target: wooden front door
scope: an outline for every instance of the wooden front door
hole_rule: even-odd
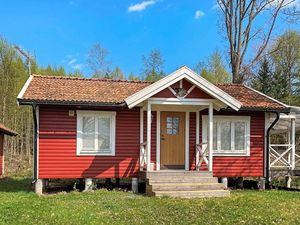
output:
[[[161,148],[160,159],[161,169],[185,169],[185,112],[161,112]]]

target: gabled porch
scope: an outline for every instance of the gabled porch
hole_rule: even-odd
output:
[[[192,170],[202,170],[213,171],[213,118],[214,110],[218,111],[223,108],[228,108],[238,111],[241,106],[241,103],[214,85],[210,83],[186,67],[182,67],[173,73],[138,92],[125,100],[129,108],[140,106],[140,171],[158,171],[166,169],[179,169],[187,171]],[[200,111],[207,115],[205,129],[203,126],[204,123],[200,123]],[[200,133],[203,128],[207,136],[200,141]],[[191,132],[191,126],[195,129]]]

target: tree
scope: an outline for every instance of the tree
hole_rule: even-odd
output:
[[[272,94],[272,86],[270,82],[272,82],[273,76],[270,66],[270,64],[269,60],[265,57],[262,61],[260,65],[260,70],[259,68],[258,74],[256,78],[253,82],[253,88],[265,94],[270,95]]]
[[[121,69],[117,66],[115,68],[111,73],[109,77],[111,79],[117,79],[115,80],[119,79],[120,80],[125,79],[125,76]]]
[[[219,50],[215,50],[209,57],[206,61],[208,62],[200,62],[195,66],[194,70],[204,78],[213,83],[226,83],[230,81],[230,77],[225,67],[222,56]]]
[[[131,72],[128,77],[129,80],[136,81],[140,80],[139,76],[134,75],[132,72]]]
[[[109,75],[110,73],[110,62],[107,61],[108,52],[100,43],[96,43],[96,44],[92,46],[88,53],[88,58],[87,62],[89,66],[93,73],[93,76],[96,77],[104,77]]]
[[[273,76],[273,78],[271,82],[271,97],[283,102],[288,103],[290,97],[289,86],[288,81],[286,76],[283,76],[281,72],[279,71],[274,71]]]
[[[55,76],[65,76],[67,75],[64,68],[60,66],[61,67],[57,67],[49,65],[45,68],[41,67],[37,67],[35,70],[35,74],[36,73],[40,75]]]
[[[294,88],[293,87],[294,83],[299,80],[300,76],[300,33],[296,31],[288,31],[283,34],[277,38],[270,50],[270,54],[272,58],[276,70],[281,72],[283,76],[287,76],[289,87],[290,93],[292,93]]]
[[[16,102],[16,98],[26,80],[28,79],[29,75],[28,73],[27,62],[23,62],[19,55],[16,53],[15,48],[4,39],[0,38],[0,121],[20,134],[16,137],[12,138],[11,137],[5,138],[5,142],[4,144],[7,151],[5,151],[6,163],[10,162],[14,160],[13,166],[7,167],[8,169],[12,169],[12,167],[18,167],[32,160],[32,129],[33,131],[32,122],[32,114],[30,106],[19,108]],[[17,160],[20,164],[16,164]],[[11,166],[11,163],[7,164]]]
[[[228,40],[229,48],[230,60],[233,82],[237,83],[242,80],[239,78],[241,65],[242,65],[250,43],[253,43],[255,39],[259,39],[258,49],[254,57],[250,60],[250,64],[252,64],[260,58],[264,52],[270,40],[277,19],[281,12],[290,4],[295,0],[217,0],[221,12],[222,20],[224,23],[226,38]],[[258,22],[258,18],[264,19],[265,23]],[[267,22],[268,26],[264,26]]]
[[[143,65],[143,75],[145,76],[145,80],[154,81],[156,81],[163,77],[165,74],[163,71],[164,60],[162,55],[160,51],[156,49],[151,51],[148,56],[143,55],[142,57]]]

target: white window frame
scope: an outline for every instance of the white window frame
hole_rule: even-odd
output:
[[[76,149],[77,155],[82,156],[115,156],[115,152],[116,126],[116,112],[112,111],[94,111],[78,110],[76,111],[77,117],[77,142]],[[83,142],[82,137],[83,122],[83,117],[88,117],[86,116],[90,116],[95,118],[95,124],[94,149],[89,149],[83,150],[82,147]],[[110,149],[106,151],[97,149],[98,145],[98,123],[97,118],[110,118]]]
[[[230,121],[231,123],[231,149],[234,149],[235,144],[234,141],[234,122],[244,122],[246,123],[245,136],[245,149],[243,150],[220,150],[220,128],[218,129],[217,138],[217,145],[219,150],[213,149],[213,155],[216,156],[250,156],[250,116],[214,116],[213,119],[214,122],[221,122]],[[208,139],[207,129],[208,123],[208,116],[204,115],[202,117],[202,143],[206,143]]]

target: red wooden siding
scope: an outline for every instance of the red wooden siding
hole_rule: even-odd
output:
[[[139,109],[127,110],[118,110],[116,120],[116,156],[76,156],[76,116],[69,116],[68,112],[72,108],[54,107],[40,107],[39,146],[39,178],[78,178],[93,177],[97,178],[124,177],[136,176],[139,170]],[[221,115],[251,116],[250,157],[214,157],[213,169],[215,177],[230,177],[245,176],[254,177],[263,175],[264,124],[264,113],[238,113],[228,112]],[[192,112],[190,116],[189,131],[190,135],[189,142],[189,161],[191,170],[195,169],[196,118],[196,113]],[[156,112],[152,112],[151,155],[151,160],[156,170]],[[147,126],[145,112],[144,117],[144,139],[146,142],[146,134]],[[201,141],[201,115],[200,116],[200,143]],[[202,114],[208,114],[205,110]],[[222,113],[214,112],[219,115]]]
[[[40,107],[39,118],[39,151],[38,174],[39,178],[99,178],[122,177],[136,176],[139,170],[139,109],[127,110],[121,110],[117,111],[116,120],[116,156],[76,156],[76,116],[68,116],[68,108],[61,108],[57,107]]]
[[[196,144],[196,114],[195,112],[191,112],[190,114],[189,127],[189,137],[190,135],[189,144],[189,164],[190,170],[195,170],[196,159],[195,158],[196,152],[195,148]]]
[[[4,162],[4,153],[3,149],[4,141],[4,134],[0,134],[0,176],[4,175],[3,174]]]
[[[186,98],[194,98],[209,99],[213,99],[213,97],[208,94],[200,89],[196,87],[196,88],[193,89],[192,92],[187,95]]]
[[[173,98],[175,97],[173,93],[167,88],[154,95],[151,97],[160,98]]]

